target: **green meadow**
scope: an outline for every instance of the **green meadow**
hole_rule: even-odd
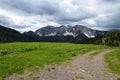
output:
[[[1,43],[0,46],[0,77],[3,78],[8,75],[10,75],[14,73],[21,73],[26,70],[29,69],[43,68],[45,66],[43,65],[55,64],[59,64],[60,62],[64,62],[70,60],[75,56],[81,54],[81,55],[86,53],[90,51],[97,50],[102,50],[103,48],[103,46],[102,45],[82,44],[63,43],[56,43],[38,42],[15,42],[13,43]],[[110,69],[114,72],[117,70],[118,70],[117,73],[120,73],[120,54],[120,50],[116,50],[116,51],[109,54],[105,56],[106,58],[106,60],[109,64]],[[114,61],[118,60],[117,63],[114,62]],[[111,47],[107,47],[105,48],[109,48]],[[116,64],[117,65],[113,65],[115,64]],[[117,68],[112,68],[115,67]],[[114,59],[116,60],[113,60]]]
[[[41,68],[44,67],[45,64],[58,64],[58,63],[66,61],[72,59],[72,57],[73,57],[79,54],[83,54],[90,51],[95,50],[97,50],[102,49],[102,45],[91,45],[83,44],[85,45],[80,44],[64,43],[52,43],[32,42],[28,43],[20,42],[16,42],[14,43],[4,43],[0,44],[0,77],[6,77],[4,76],[9,75],[13,73],[20,73],[24,71],[26,69],[32,68],[36,67],[36,66]]]
[[[106,54],[105,59],[108,64],[109,69],[112,73],[119,74],[120,76],[120,48],[119,48],[114,51],[108,54]]]

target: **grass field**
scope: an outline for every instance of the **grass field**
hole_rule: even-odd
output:
[[[119,74],[120,76],[120,49],[118,49],[110,53],[105,56],[105,59],[108,64],[108,66],[111,72],[117,74]]]
[[[90,51],[94,50],[98,50],[103,48],[102,47],[101,45],[86,45],[88,44],[84,45],[80,44],[62,43],[36,43],[38,42],[28,43],[17,42],[13,43],[8,43],[0,44],[0,77],[2,77],[2,78],[13,73],[18,73],[22,72],[26,69],[33,68],[37,66],[40,67],[44,67],[45,64],[53,64],[65,61],[70,59],[78,54],[83,54]]]

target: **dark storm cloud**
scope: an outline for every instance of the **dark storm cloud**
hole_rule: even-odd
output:
[[[102,23],[99,24],[104,28],[115,29],[120,29],[120,19],[119,17],[118,19],[119,15],[116,15],[116,17],[113,17],[108,20],[107,20]]]
[[[48,0],[0,0],[0,7],[8,9],[14,11],[12,10],[17,11],[18,11],[25,14],[27,14],[40,15],[45,14],[53,14],[59,12],[58,9],[57,3],[56,3],[52,1],[52,2]]]
[[[81,21],[85,19],[91,18],[97,16],[95,15],[91,15],[87,14],[86,16],[77,16],[71,15],[74,17],[69,17],[68,15],[64,16],[63,14],[63,16],[59,16],[59,18],[57,15],[56,20],[56,21],[61,24],[71,24],[72,23]],[[83,13],[83,15],[84,15],[84,14]]]
[[[104,0],[103,1],[110,2],[114,2],[117,3],[115,2],[120,2],[120,0]]]
[[[6,15],[0,14],[0,15],[4,17],[1,17],[0,19],[0,23],[2,24],[6,24],[10,25],[10,24],[15,25],[17,26],[12,26],[17,29],[18,29],[26,27],[29,28],[29,25],[31,28],[31,25],[42,26],[44,25],[42,24],[52,25],[49,23],[56,24],[61,24],[59,25],[66,24],[74,24],[72,23],[81,24],[84,20],[84,24],[91,28],[94,27],[99,28],[99,27],[104,29],[105,28],[111,29],[114,28],[120,28],[120,24],[119,21],[120,21],[119,17],[120,11],[119,12],[120,6],[120,0],[89,0],[91,1],[85,0],[0,0],[0,9],[2,9],[11,12],[11,14],[14,13],[14,15],[9,15],[12,17],[6,17],[11,19],[9,19],[3,18],[7,16]],[[28,23],[31,22],[31,21],[28,20],[32,20],[32,22],[38,21],[37,22],[38,24],[37,24]],[[17,22],[11,20],[14,20],[14,16],[16,16]],[[22,19],[20,18],[21,16],[25,18],[26,19]],[[39,23],[41,25],[38,25]],[[2,13],[1,11],[0,13]],[[91,22],[92,20],[92,24]]]
[[[106,13],[104,15],[100,17],[100,16],[95,19],[94,19],[99,27],[103,28],[104,30],[104,28],[109,29],[120,29],[120,20],[119,16],[120,18],[120,13],[119,9],[120,7],[120,3],[116,3],[116,5],[113,4],[114,6],[111,5],[111,8],[106,9],[108,8],[106,8],[104,12]],[[112,1],[113,0],[111,0],[111,1]]]
[[[10,25],[11,23],[11,21],[7,18],[9,17],[1,16],[0,17],[0,24],[3,25]]]

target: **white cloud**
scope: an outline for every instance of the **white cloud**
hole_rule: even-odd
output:
[[[47,25],[51,25],[55,26],[59,25],[68,24],[73,25],[78,24],[82,24],[89,27],[97,29],[110,29],[114,27],[115,28],[120,28],[120,26],[119,21],[120,21],[119,17],[120,11],[119,12],[120,5],[120,1],[118,0],[88,0],[90,1],[86,0],[0,0],[0,24],[6,24],[7,26],[12,27],[20,31],[31,30],[35,30],[39,28]]]
[[[22,32],[30,30],[36,31],[35,30],[40,28],[44,26],[45,26],[49,25],[47,24],[55,26],[60,25],[55,22],[49,21],[47,20],[47,16],[42,16],[38,15],[34,16],[23,16],[15,14],[12,12],[6,10],[0,9],[0,16],[3,16],[8,17],[6,18],[10,20],[10,24],[9,25],[5,25],[11,27],[12,29],[12,27],[21,32]],[[36,24],[31,23],[33,22],[36,22]],[[50,20],[50,17],[49,18]]]

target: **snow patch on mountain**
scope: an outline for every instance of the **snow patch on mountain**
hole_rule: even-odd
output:
[[[96,35],[92,35],[90,34],[84,33],[86,37],[87,36],[89,38],[94,38],[95,36]]]
[[[71,32],[69,32],[67,31],[62,35],[67,36],[76,36]]]
[[[49,34],[44,36],[55,36],[56,34],[56,32],[52,33]]]
[[[43,35],[41,33],[37,33],[37,35],[41,37]]]

